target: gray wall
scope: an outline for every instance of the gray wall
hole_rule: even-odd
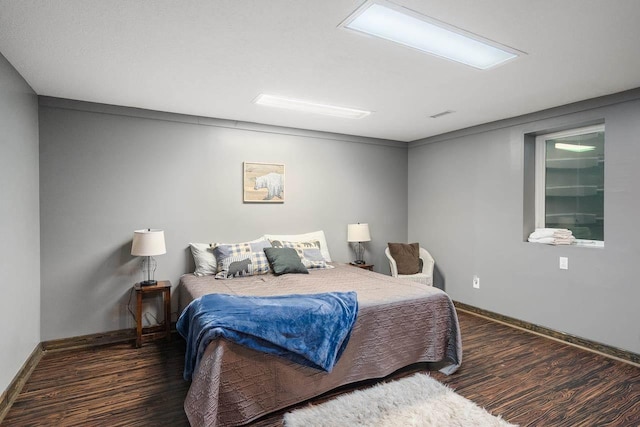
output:
[[[40,271],[38,153],[38,110],[37,97],[30,87],[4,57],[0,55],[0,256],[3,294],[0,301],[0,392],[5,390],[28,357],[40,342]]]
[[[636,90],[411,143],[409,151],[409,178],[408,189],[409,211],[408,237],[410,241],[418,241],[431,251],[441,274],[440,283],[454,300],[640,354],[640,291],[636,271],[639,255],[640,230],[637,219],[640,203],[640,91]],[[534,230],[523,230],[524,142],[524,134],[577,126],[601,120],[605,120],[605,248],[595,248],[550,246],[524,242],[523,235]],[[559,256],[569,257],[569,270],[559,270]],[[480,276],[480,289],[472,289],[472,275]]]
[[[138,259],[129,255],[133,230],[148,227],[165,229],[167,254],[157,257],[158,267],[155,278],[171,280],[176,286],[181,274],[192,270],[188,242],[243,241],[269,233],[302,233],[321,229],[325,231],[330,251],[335,261],[346,262],[355,258],[346,241],[347,223],[369,222],[373,240],[368,246],[367,260],[376,264],[376,271],[389,272],[382,252],[388,241],[405,241],[407,231],[407,146],[402,143],[154,112],[49,98],[40,98],[40,153],[42,240],[42,340],[48,340],[132,327],[133,323],[126,309],[132,284],[141,279]],[[282,204],[242,204],[242,169],[243,161],[273,162],[286,164],[286,202]]]

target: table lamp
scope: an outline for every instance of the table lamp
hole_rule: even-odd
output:
[[[353,243],[358,243],[354,247],[356,254],[356,260],[352,262],[359,265],[366,263],[363,259],[364,249],[363,242],[371,241],[370,233],[368,224],[359,224],[348,224],[348,242]]]
[[[156,285],[157,281],[153,278],[157,265],[157,263],[153,257],[157,255],[165,254],[166,250],[163,230],[151,229],[137,230],[135,229],[131,251],[131,255],[145,257],[142,264],[142,270],[147,279],[139,283],[142,286]]]

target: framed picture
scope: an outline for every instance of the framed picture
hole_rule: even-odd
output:
[[[283,203],[285,199],[285,168],[284,164],[245,162],[243,163],[243,198],[244,202],[253,203]]]

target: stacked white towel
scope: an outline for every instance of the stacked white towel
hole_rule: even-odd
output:
[[[567,229],[545,228],[538,228],[532,233],[531,233],[528,239],[529,242],[540,243],[555,245],[569,245],[575,242],[575,238],[572,234],[572,231]]]

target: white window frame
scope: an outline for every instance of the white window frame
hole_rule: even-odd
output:
[[[563,131],[545,134],[536,136],[535,145],[535,228],[545,228],[546,224],[545,209],[546,183],[545,181],[546,169],[546,141],[550,139],[554,139],[579,135],[588,133],[605,132],[605,124],[570,129]],[[595,247],[604,247],[604,241],[594,240],[576,239],[576,245],[580,246]]]

